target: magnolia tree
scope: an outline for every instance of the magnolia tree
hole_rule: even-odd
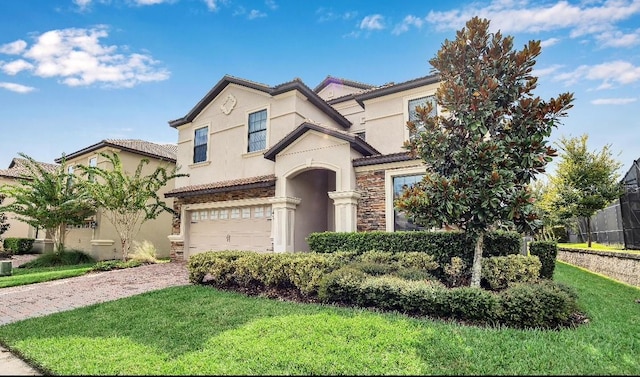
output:
[[[86,218],[95,212],[94,202],[76,176],[66,171],[66,165],[64,157],[61,164],[53,171],[46,170],[32,158],[20,152],[20,156],[26,159],[27,173],[22,176],[17,185],[3,185],[0,189],[0,194],[12,199],[12,203],[6,206],[0,207],[0,211],[12,212],[17,215],[17,219],[35,227],[45,229],[46,233],[53,238],[55,252],[63,252],[67,230],[67,225],[75,225],[82,224]]]
[[[158,195],[159,190],[165,186],[169,180],[186,175],[177,173],[175,168],[170,169],[160,166],[148,175],[143,174],[144,167],[149,164],[149,159],[142,159],[132,175],[125,171],[118,155],[112,152],[98,154],[106,159],[111,166],[107,169],[96,166],[77,166],[86,178],[83,185],[100,209],[103,218],[107,219],[114,227],[120,238],[121,243],[123,260],[126,260],[133,240],[140,230],[142,224],[149,220],[157,218],[163,211],[174,213]]]
[[[474,17],[459,31],[453,41],[446,40],[430,63],[442,80],[436,94],[437,104],[446,111],[441,115],[431,115],[432,104],[418,110],[418,120],[407,124],[412,136],[405,144],[405,148],[425,161],[427,169],[422,181],[406,190],[394,204],[419,224],[438,227],[454,225],[476,237],[471,283],[475,287],[480,287],[482,250],[485,232],[502,227],[523,230],[535,228],[541,224],[533,208],[533,195],[527,186],[536,175],[541,172],[557,153],[548,144],[548,138],[568,109],[572,107],[573,94],[565,93],[546,101],[532,94],[538,79],[531,73],[541,49],[539,41],[531,41],[520,51],[513,50],[513,36],[503,37],[500,32],[489,33],[489,20]]]

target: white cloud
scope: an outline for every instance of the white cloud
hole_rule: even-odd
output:
[[[9,74],[28,69],[32,71],[34,75],[41,77],[57,77],[67,86],[86,86],[96,84],[109,87],[132,87],[142,82],[166,80],[169,76],[169,72],[163,68],[157,68],[158,62],[148,55],[135,53],[127,55],[119,52],[120,47],[101,44],[100,40],[109,36],[106,27],[97,27],[90,29],[78,29],[74,28],[48,31],[36,37],[35,42],[28,48],[23,48],[22,58],[3,65],[2,70]]]
[[[630,103],[637,101],[637,98],[603,98],[601,99],[596,99],[591,101],[591,104],[598,105],[622,105]]]
[[[634,32],[625,34],[620,31],[609,31],[601,33],[596,35],[596,39],[604,46],[609,47],[631,47],[640,44],[640,29],[634,30]]]
[[[247,17],[248,19],[252,20],[258,18],[262,18],[267,16],[267,14],[254,9],[250,11]]]
[[[0,46],[0,53],[12,55],[17,55],[22,53],[26,47],[28,43],[23,40],[18,40],[13,42],[1,45]]]
[[[424,19],[416,17],[412,15],[407,15],[403,20],[403,21],[395,26],[391,34],[398,35],[408,31],[411,26],[413,26],[420,29],[424,23]]]
[[[551,66],[544,68],[535,68],[532,73],[534,76],[538,77],[547,76],[552,74],[556,72],[561,68],[562,68],[562,65],[551,65]]]
[[[73,0],[73,3],[77,5],[80,9],[80,10],[84,10],[88,8],[91,3],[92,0]]]
[[[491,28],[495,30],[500,29],[503,33],[526,32],[539,32],[563,29],[571,29],[570,34],[572,38],[598,33],[615,31],[614,23],[627,19],[640,12],[640,0],[609,0],[602,2],[589,1],[573,4],[564,0],[553,3],[542,3],[525,0],[495,0],[490,3],[475,3],[465,8],[442,12],[430,11],[425,19],[436,26],[438,30],[460,29],[468,19],[477,16],[491,20]]]
[[[23,94],[28,93],[35,90],[35,88],[18,84],[5,82],[0,82],[0,88],[3,88],[7,90]]]
[[[22,59],[18,59],[11,62],[2,64],[1,67],[2,71],[12,76],[24,70],[29,70],[33,68],[32,64]]]
[[[358,11],[349,11],[342,13],[336,13],[331,9],[327,9],[322,7],[317,9],[315,13],[318,17],[317,22],[325,22],[339,20],[349,20],[357,17]]]
[[[276,10],[278,7],[277,3],[273,0],[266,0],[265,3],[265,4],[268,8],[272,10]]]
[[[608,89],[613,87],[614,83],[620,85],[626,85],[640,80],[640,67],[636,67],[631,63],[624,61],[613,61],[592,66],[582,65],[577,68],[573,71],[560,74],[554,77],[556,80],[563,81],[568,85],[574,84],[580,80],[585,80],[600,81],[601,83],[598,89]]]
[[[173,2],[175,0],[134,0],[134,2],[138,5],[154,5],[158,4],[165,3]]]
[[[559,43],[560,39],[558,38],[550,38],[540,42],[542,48],[544,48],[552,46],[558,43]]]
[[[377,14],[373,15],[365,16],[363,20],[361,21],[360,25],[360,29],[369,30],[380,30],[384,29],[384,23],[383,16],[379,14]]]

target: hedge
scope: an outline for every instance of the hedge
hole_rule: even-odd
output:
[[[30,252],[32,249],[35,239],[31,238],[20,238],[8,237],[4,239],[3,244],[4,250],[11,252],[13,254],[24,254]]]
[[[451,257],[460,257],[469,268],[473,263],[473,256],[476,238],[466,233],[457,231],[447,232],[412,231],[390,232],[373,231],[369,232],[326,232],[312,233],[306,238],[311,251],[319,253],[331,253],[339,251],[353,251],[359,253],[376,250],[394,253],[403,252],[420,252],[432,255],[440,267],[436,272],[439,276],[443,275],[442,267],[451,261]],[[511,232],[498,231],[485,234],[483,256],[502,256],[521,253],[521,237],[517,232]]]
[[[547,279],[552,279],[555,268],[555,263],[558,251],[557,245],[555,241],[534,241],[529,244],[529,253],[536,256],[540,259],[541,265],[540,274],[540,278]]]

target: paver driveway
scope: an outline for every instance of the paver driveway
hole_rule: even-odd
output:
[[[169,287],[189,284],[186,263],[180,262],[171,262],[105,272],[90,273],[82,276],[35,284],[0,289],[0,325],[34,317],[41,316],[108,301]],[[22,364],[14,358],[10,358],[3,352],[0,358],[0,375],[39,374],[34,370],[30,372],[28,366]],[[16,362],[15,366],[8,361]]]

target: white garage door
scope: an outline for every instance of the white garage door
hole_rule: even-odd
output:
[[[271,230],[271,206],[248,206],[246,207],[236,207],[190,211],[189,238],[189,255],[210,250],[218,251],[223,250],[248,250],[260,252],[272,251]]]

